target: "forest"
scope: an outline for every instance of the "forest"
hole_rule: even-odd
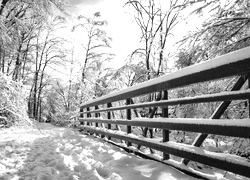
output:
[[[103,141],[93,138],[89,139],[72,128],[76,124],[71,124],[70,118],[79,114],[81,104],[97,98],[182,69],[246,47],[250,46],[250,0],[124,0],[120,1],[112,0],[81,0],[0,0],[0,161],[0,177],[12,177],[19,175],[25,179],[63,179],[76,179],[100,176],[104,179],[118,179],[122,177],[136,178],[144,175],[132,167],[130,170],[133,175],[123,174],[124,159],[111,158],[115,168],[122,167],[111,172],[109,168],[110,164],[105,164],[107,159],[117,154],[118,148],[111,147]],[[250,139],[213,135],[209,135],[201,147],[208,152],[230,154],[236,157],[244,158],[248,163],[250,159]],[[194,84],[168,91],[167,98],[174,99],[230,91],[239,77],[231,77],[222,79]],[[220,103],[215,102],[168,106],[168,118],[211,118]],[[240,119],[249,118],[249,100],[236,100],[231,103],[223,114],[221,119]],[[169,131],[171,142],[189,145],[193,143],[197,133],[173,130]],[[160,118],[163,113],[155,108],[132,109],[132,118],[141,118],[155,116]],[[133,98],[128,104],[156,101],[162,99],[161,93],[153,93]],[[159,179],[158,174],[165,171],[165,166],[160,166],[156,163],[134,158],[135,164],[144,169],[149,163],[158,173],[151,176]],[[101,8],[94,12],[88,10],[97,6],[102,7],[106,3],[113,4],[117,9],[111,7],[109,17]],[[192,168],[211,173],[218,172],[208,166],[192,163]],[[143,138],[148,136],[148,128],[134,128],[133,133]],[[114,111],[107,116],[119,119],[126,119],[126,111]],[[117,32],[112,22],[117,15],[117,26],[124,24],[121,28],[126,27],[122,32]],[[115,51],[123,42],[118,42],[120,36],[123,40],[127,39],[132,43],[118,48],[125,50]],[[118,11],[122,11],[132,22],[125,22],[124,18],[118,16]],[[238,177],[224,171],[218,171],[226,178]],[[162,137],[161,130],[154,128],[154,136]],[[131,157],[122,152],[118,152],[129,162]],[[150,148],[144,149],[138,144],[137,149],[142,150],[155,152]],[[72,160],[67,166],[72,168],[67,169],[64,160],[68,158]],[[125,102],[118,101],[111,104],[122,106]],[[243,85],[242,89],[248,89],[250,81]],[[51,169],[44,169],[39,163],[43,163]],[[153,130],[149,128],[150,138],[153,138]],[[89,156],[88,149],[92,149],[93,156]],[[107,114],[103,113],[100,118],[106,119]],[[38,128],[30,129],[35,123]],[[162,177],[172,177],[173,173]],[[180,173],[176,177],[185,176]],[[13,168],[18,174],[12,173]],[[247,78],[241,76],[245,82]],[[120,55],[127,52],[125,56]],[[84,171],[89,168],[88,173]]]
[[[133,19],[140,34],[138,38],[138,47],[129,53],[126,59],[121,60],[121,66],[117,68],[110,67],[109,62],[118,55],[112,52],[112,34],[108,34],[105,29],[109,22],[103,18],[101,9],[93,14],[81,15],[77,16],[70,28],[71,32],[81,31],[85,36],[82,40],[81,52],[83,56],[78,58],[71,40],[58,33],[68,26],[69,19],[72,18],[70,11],[73,5],[69,1],[63,0],[0,0],[0,104],[1,128],[29,122],[33,120],[40,122],[51,122],[55,124],[63,124],[68,121],[71,116],[78,112],[80,104],[115,91],[137,84],[212,58],[246,47],[250,45],[250,2],[246,0],[171,0],[167,2],[159,0],[127,0],[122,7],[128,12]],[[224,79],[214,82],[207,82],[182,88],[169,93],[170,98],[192,96],[209,92],[218,92],[229,89],[228,83],[237,80],[234,78]],[[170,117],[210,117],[216,107],[216,103],[175,106],[170,108]],[[171,38],[175,38],[176,28],[180,28],[179,24],[193,16],[200,20],[195,30],[182,34],[183,38],[174,44],[174,49],[169,47]],[[235,111],[226,111],[223,118],[246,118],[248,114],[248,101],[236,101],[229,107]],[[67,68],[66,79],[59,73],[65,71]],[[142,98],[137,101],[144,102],[148,99]],[[146,116],[145,112],[141,111],[141,116]],[[57,75],[50,72],[57,71]],[[240,150],[235,147],[234,152]],[[174,62],[171,67],[169,62]]]

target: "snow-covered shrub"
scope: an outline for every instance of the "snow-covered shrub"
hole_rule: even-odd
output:
[[[73,115],[77,114],[77,112],[65,112],[62,114],[59,113],[54,115],[52,124],[59,126],[71,126],[76,122],[73,122],[70,120],[72,116],[75,116]]]
[[[27,95],[27,92],[24,85],[20,82],[16,82],[11,80],[11,78],[6,76],[1,73],[0,74],[0,116],[6,117],[7,120],[6,125],[8,126],[29,121],[27,113],[27,103],[26,99]]]
[[[250,141],[249,139],[239,138],[233,138],[232,144],[232,148],[229,151],[230,154],[234,154],[238,155],[242,157],[244,157],[250,160]]]

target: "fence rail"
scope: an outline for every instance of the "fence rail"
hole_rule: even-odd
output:
[[[179,169],[185,169],[186,172],[194,173],[195,171],[183,167],[188,165],[190,160],[211,166],[245,176],[250,178],[250,163],[247,159],[224,153],[219,153],[207,151],[200,147],[209,134],[234,137],[246,138],[250,139],[250,119],[219,119],[223,114],[232,101],[239,100],[248,101],[248,113],[249,107],[250,92],[249,88],[250,56],[250,47],[248,47],[219,57],[202,63],[185,68],[175,72],[110,94],[85,103],[80,106],[79,120],[82,128],[89,132],[95,133],[98,135],[107,136],[110,141],[113,138],[128,142],[125,148],[133,149],[139,152],[141,145],[151,149],[151,153],[155,150],[163,152],[162,161]],[[238,77],[237,81],[233,83],[231,91],[187,97],[169,99],[168,94],[169,90],[203,82],[217,80],[223,78],[232,77],[230,76]],[[186,104],[203,103],[209,102],[221,102],[210,118],[196,119],[198,118],[169,118],[169,106],[177,106]],[[171,130],[199,133],[191,145],[169,141],[169,135]],[[133,98],[147,95],[152,97],[152,92],[156,98],[154,102],[135,103]],[[147,118],[141,118],[137,110],[140,108],[148,108],[149,110]],[[153,133],[152,128],[162,129],[161,140],[153,138]],[[133,135],[133,126],[141,127],[143,137]],[[171,155],[177,156],[183,158],[181,162],[183,166],[173,163]],[[126,111],[124,119],[115,118],[113,112]],[[121,130],[120,125],[126,128],[126,132]],[[113,106],[122,102],[126,105]],[[147,137],[147,131],[150,131],[150,138]],[[137,144],[137,150],[131,146]],[[248,80],[247,87],[243,84]],[[240,89],[244,86],[243,90]]]

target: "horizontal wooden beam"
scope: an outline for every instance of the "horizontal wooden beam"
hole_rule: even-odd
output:
[[[182,69],[173,73],[168,74],[136,85],[110,94],[85,103],[81,105],[81,108],[84,108],[97,105],[104,104],[108,102],[113,102],[141,95],[155,92],[164,90],[168,90],[179,87],[196,83],[212,80],[218,79],[235,75],[240,74],[244,74],[250,72],[250,47],[247,47],[210,60],[197,64]]]
[[[192,97],[178,98],[167,100],[163,100],[159,101],[142,103],[138,104],[134,104],[123,106],[113,107],[109,108],[105,108],[97,110],[94,110],[86,112],[81,113],[81,114],[92,113],[121,110],[128,109],[142,108],[149,107],[164,106],[179,105],[197,103],[215,102],[222,101],[230,101],[235,100],[248,99],[250,96],[250,90],[242,90],[240,91],[235,91],[225,92],[210,94],[203,95]]]
[[[237,119],[223,120],[203,119],[181,118],[138,118],[130,120],[114,119],[110,120],[110,119],[85,118],[84,118],[79,118],[79,122],[93,122],[113,124],[126,125],[135,126],[139,126],[152,128],[156,128],[174,130],[179,130],[192,132],[221,135],[245,138],[250,138],[250,119]]]
[[[198,147],[194,147],[190,145],[172,142],[168,142],[162,143],[148,138],[138,137],[137,136],[124,133],[105,129],[87,126],[82,126],[80,127],[88,131],[104,135],[123,140],[144,146],[160,151],[166,153],[185,158],[204,164],[211,166],[228,171],[241,175],[248,177],[250,177],[250,163],[246,159],[239,157],[236,158],[235,155],[226,154],[210,152],[202,149]]]

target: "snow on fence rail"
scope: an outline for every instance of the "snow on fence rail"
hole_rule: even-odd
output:
[[[240,90],[248,79],[248,89],[250,86],[249,74],[250,70],[250,47],[248,47],[216,58],[211,60],[188,67],[175,72],[122,90],[93,100],[85,103],[80,106],[79,120],[81,124],[81,128],[86,130],[86,131],[102,135],[101,137],[107,136],[110,141],[112,138],[119,139],[127,142],[126,148],[131,149],[132,143],[138,145],[137,151],[143,146],[163,152],[162,161],[170,165],[183,170],[179,164],[175,165],[172,160],[170,154],[183,158],[181,162],[184,166],[188,164],[190,160],[194,161],[238,174],[243,176],[250,177],[250,162],[243,158],[235,158],[235,155],[211,152],[205,150],[200,147],[209,134],[246,138],[250,138],[250,119],[233,119],[215,120],[219,119],[233,100],[250,100],[250,90]],[[168,99],[168,90],[177,88],[197,83],[225,78],[232,76],[240,76],[229,92],[222,92],[214,94],[209,94],[192,97],[188,97],[173,99]],[[175,118],[168,118],[168,106],[173,105],[177,105],[210,102],[222,101],[209,119]],[[169,140],[169,136],[170,130],[178,130],[199,133],[192,145],[187,145],[183,143],[176,143]],[[134,135],[131,126],[143,127],[144,136],[146,136],[148,128],[157,128],[162,129],[162,139],[161,141],[150,138],[144,137],[139,137]],[[158,93],[156,101],[143,103],[134,104],[133,98],[151,93]],[[111,118],[111,111],[126,110],[126,119],[119,119]],[[151,107],[148,118],[140,118],[139,113],[135,110],[146,107]],[[161,118],[154,118],[157,108],[161,111]],[[125,101],[127,105],[113,106],[118,101]],[[126,125],[126,133],[120,131],[119,125]],[[111,124],[114,124],[119,131],[113,130]],[[194,171],[187,168],[185,171],[192,174]],[[100,113],[106,116],[106,118],[101,118]],[[151,156],[144,154],[146,158]],[[132,110],[135,112],[132,116]],[[93,113],[95,118],[91,117]]]

